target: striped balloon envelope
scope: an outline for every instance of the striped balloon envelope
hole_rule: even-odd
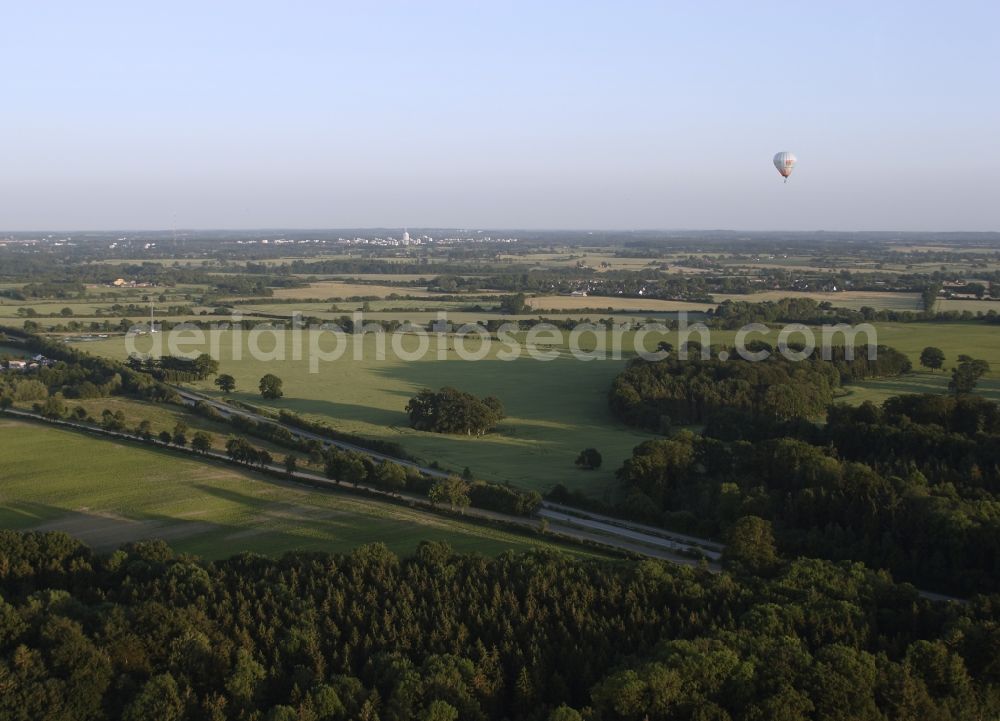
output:
[[[780,174],[787,180],[796,165],[797,159],[795,155],[790,152],[784,151],[776,154],[773,159],[773,163]]]

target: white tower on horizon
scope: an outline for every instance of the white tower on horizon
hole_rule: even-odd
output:
[[[405,228],[402,237],[402,241],[403,243],[407,243],[410,241],[410,237],[408,232]]]

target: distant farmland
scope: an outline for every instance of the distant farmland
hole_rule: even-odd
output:
[[[777,290],[748,294],[716,294],[712,297],[718,304],[726,300],[754,302],[775,301],[785,298],[811,298],[819,302],[830,302],[833,306],[856,309],[867,306],[880,310],[905,310],[918,311],[922,309],[920,294],[914,293],[863,291],[819,292]]]
[[[537,310],[576,310],[588,308],[603,309],[608,308],[627,311],[674,312],[684,310],[694,312],[702,312],[715,308],[716,304],[654,299],[615,297],[617,296],[574,296],[550,295],[530,298],[526,301],[530,307]]]

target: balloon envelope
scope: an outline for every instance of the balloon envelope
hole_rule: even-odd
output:
[[[791,174],[797,161],[797,159],[793,153],[785,151],[777,153],[774,157],[773,162],[776,168],[781,175],[786,178]]]

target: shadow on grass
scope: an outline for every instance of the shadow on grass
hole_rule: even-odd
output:
[[[474,526],[464,527],[457,520],[437,517],[415,518],[370,515],[360,512],[285,502],[271,505],[251,496],[208,486],[199,486],[200,490],[257,512],[248,523],[238,524],[197,521],[163,515],[145,514],[139,519],[108,513],[73,511],[45,504],[16,502],[5,505],[24,518],[31,518],[39,522],[22,524],[11,530],[66,533],[103,555],[133,541],[164,540],[178,553],[190,553],[212,560],[228,558],[243,552],[249,552],[276,557],[288,552],[320,551],[334,553],[347,553],[366,543],[383,542],[400,557],[412,554],[420,542],[426,540],[448,542],[457,552],[495,554],[509,550],[524,551],[541,546],[583,557],[604,556],[598,551],[534,539],[530,536]]]

